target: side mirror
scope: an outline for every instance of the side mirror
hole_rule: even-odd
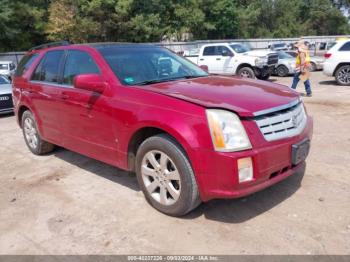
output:
[[[199,67],[203,70],[208,73],[209,71],[209,69],[207,65],[200,65]]]
[[[107,83],[103,80],[101,76],[97,74],[81,74],[74,77],[73,83],[74,87],[78,89],[82,89],[99,93],[103,92],[107,85]]]

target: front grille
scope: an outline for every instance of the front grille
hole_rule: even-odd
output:
[[[299,134],[304,130],[307,120],[306,114],[302,103],[298,103],[298,104],[288,108],[275,112],[259,116],[254,118],[255,121],[264,137],[267,141],[271,141],[285,138],[295,136]]]
[[[277,64],[278,62],[278,54],[272,53],[273,54],[269,54],[268,57],[268,63],[267,61],[268,65],[270,65]]]
[[[0,110],[3,109],[13,108],[13,106],[12,95],[10,94],[6,94],[8,95],[0,95]]]

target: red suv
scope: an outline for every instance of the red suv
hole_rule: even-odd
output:
[[[37,155],[46,154],[54,149],[54,144],[124,169],[136,172],[139,185],[151,205],[162,212],[172,215],[184,215],[204,201],[216,198],[235,198],[247,195],[267,187],[293,174],[301,168],[308,153],[312,134],[312,119],[308,116],[298,94],[287,87],[272,83],[236,77],[208,75],[205,71],[183,58],[164,48],[151,45],[105,43],[70,45],[66,43],[46,45],[33,49],[27,53],[18,66],[13,82],[15,110],[18,122],[23,131],[25,141],[30,151]]]

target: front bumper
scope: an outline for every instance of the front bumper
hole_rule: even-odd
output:
[[[276,65],[266,65],[262,67],[256,67],[254,68],[255,72],[256,75],[259,76],[263,76],[261,77],[265,76],[270,75],[274,72],[275,66]]]
[[[265,141],[257,127],[253,123],[244,124],[251,139],[253,149],[239,152],[225,153],[210,151],[201,151],[197,152],[197,160],[200,160],[203,170],[197,179],[199,186],[201,197],[203,201],[219,198],[239,198],[256,192],[272,185],[288,177],[302,169],[303,162],[295,166],[292,163],[292,146],[307,138],[311,140],[312,136],[313,126],[312,118],[308,117],[306,126],[302,133],[294,137],[279,140],[271,142]],[[237,161],[242,158],[251,157],[253,162],[253,167],[254,177],[252,181],[239,183]]]

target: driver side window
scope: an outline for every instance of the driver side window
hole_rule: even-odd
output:
[[[67,56],[67,57],[64,70],[63,79],[63,84],[68,85],[73,85],[73,80],[75,76],[82,74],[100,74],[100,71],[98,67],[92,58],[89,54],[83,51],[74,50],[70,50]]]

